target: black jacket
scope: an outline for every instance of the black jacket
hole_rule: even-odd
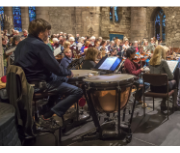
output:
[[[49,46],[45,44],[42,40],[29,34],[28,37],[19,43],[15,51],[15,60],[14,64],[23,68],[24,71],[28,82],[30,82],[36,80],[44,80],[47,82],[49,82],[53,80],[53,76],[55,76],[51,74],[53,73],[58,76],[66,76],[71,75],[71,71],[60,66],[56,59],[55,58]]]
[[[82,69],[91,70],[92,67],[93,69],[96,65],[97,64],[93,61],[89,60],[84,60],[83,62]]]

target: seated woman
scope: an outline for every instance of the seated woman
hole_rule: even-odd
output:
[[[72,53],[70,49],[68,48],[67,47],[64,51],[65,56],[63,57],[60,63],[60,65],[67,69],[67,68],[72,61]]]
[[[87,69],[91,70],[90,69],[95,67],[96,65],[95,61],[97,57],[98,53],[98,50],[94,48],[91,47],[87,49],[89,50],[86,51],[85,60],[83,62],[82,69],[84,69],[89,70]]]
[[[139,65],[138,64],[133,62],[133,60],[135,57],[135,55],[136,51],[134,47],[131,47],[127,49],[126,52],[126,56],[127,58],[124,64],[124,67],[127,73],[134,75],[137,77],[137,81],[139,84],[143,84],[143,80],[140,78],[139,77],[139,76],[144,69],[139,67],[141,66]],[[144,90],[140,89],[138,92],[137,96],[138,95],[137,97],[136,97],[139,102],[143,104],[143,107],[147,107],[146,106],[141,100],[141,98],[143,93],[142,91]],[[145,92],[149,87],[151,85],[148,85],[150,84],[145,82],[144,85],[145,83]]]
[[[171,71],[170,70],[168,65],[165,59],[166,59],[166,57],[168,50],[167,48],[159,45],[160,46],[157,46],[149,63],[150,64],[149,69],[150,67],[150,73],[153,74],[159,74],[166,73],[168,77],[169,81],[168,80],[169,91],[176,88],[176,81],[172,79],[174,78],[174,77]],[[161,93],[166,93],[167,91],[167,87],[165,86],[153,86],[151,85],[150,87],[152,92]],[[166,98],[163,98],[162,102],[161,103],[161,110],[165,110],[166,108]]]

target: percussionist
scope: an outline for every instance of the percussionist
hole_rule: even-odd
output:
[[[54,113],[58,115],[60,117],[62,117],[69,108],[71,106],[76,102],[82,97],[83,93],[81,89],[77,87],[61,81],[61,77],[63,76],[67,76],[72,77],[73,75],[71,71],[62,67],[57,61],[54,56],[50,48],[43,41],[47,40],[48,34],[51,28],[51,26],[48,22],[43,19],[38,18],[30,22],[28,30],[29,33],[28,37],[19,43],[15,51],[15,65],[20,66],[24,71],[28,82],[30,83],[35,80],[40,80],[38,81],[45,80],[47,83],[47,87],[46,91],[56,92],[56,95],[50,97],[46,106],[46,112],[43,119],[47,119],[51,117]],[[65,99],[61,100],[60,101],[60,95],[64,94],[67,94],[68,95]],[[54,106],[55,102],[57,104]]]

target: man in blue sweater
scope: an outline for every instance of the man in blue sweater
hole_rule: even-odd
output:
[[[47,40],[49,32],[50,32],[51,26],[48,22],[42,19],[36,19],[32,21],[31,20],[28,31],[29,33],[28,37],[19,43],[15,51],[15,60],[14,64],[21,67],[24,71],[28,82],[30,83],[36,80],[42,81],[42,80],[46,81],[47,85],[47,87],[46,91],[54,92],[57,94],[53,96],[50,96],[49,100],[47,104],[47,108],[49,108],[49,111],[44,114],[44,118],[46,119],[51,117],[54,113],[58,115],[60,117],[62,117],[69,108],[82,97],[83,93],[83,91],[79,88],[62,81],[62,77],[72,77],[73,75],[71,71],[65,68],[60,65],[59,64],[55,58],[51,50],[51,49],[42,41]],[[62,94],[66,94],[69,96],[62,100],[60,100],[60,95],[64,95]],[[57,104],[54,106],[55,102]]]

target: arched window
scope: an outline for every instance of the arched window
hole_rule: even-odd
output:
[[[13,7],[13,17],[14,29],[20,31],[18,32],[22,32],[22,28],[21,15],[21,8],[19,7]]]
[[[159,41],[160,37],[164,42],[165,40],[165,24],[166,16],[161,8],[157,13],[155,19],[155,35],[156,39],[158,39]]]
[[[120,20],[120,18],[119,14],[120,10],[119,7],[110,7],[109,16],[110,14],[110,21],[112,22],[116,22],[117,24]]]
[[[0,5],[0,18],[1,30],[3,30],[4,26],[4,21],[3,23],[4,17],[4,7],[1,7]]]
[[[29,20],[31,23],[31,21],[36,19],[36,8],[31,6],[30,8],[29,6]]]

